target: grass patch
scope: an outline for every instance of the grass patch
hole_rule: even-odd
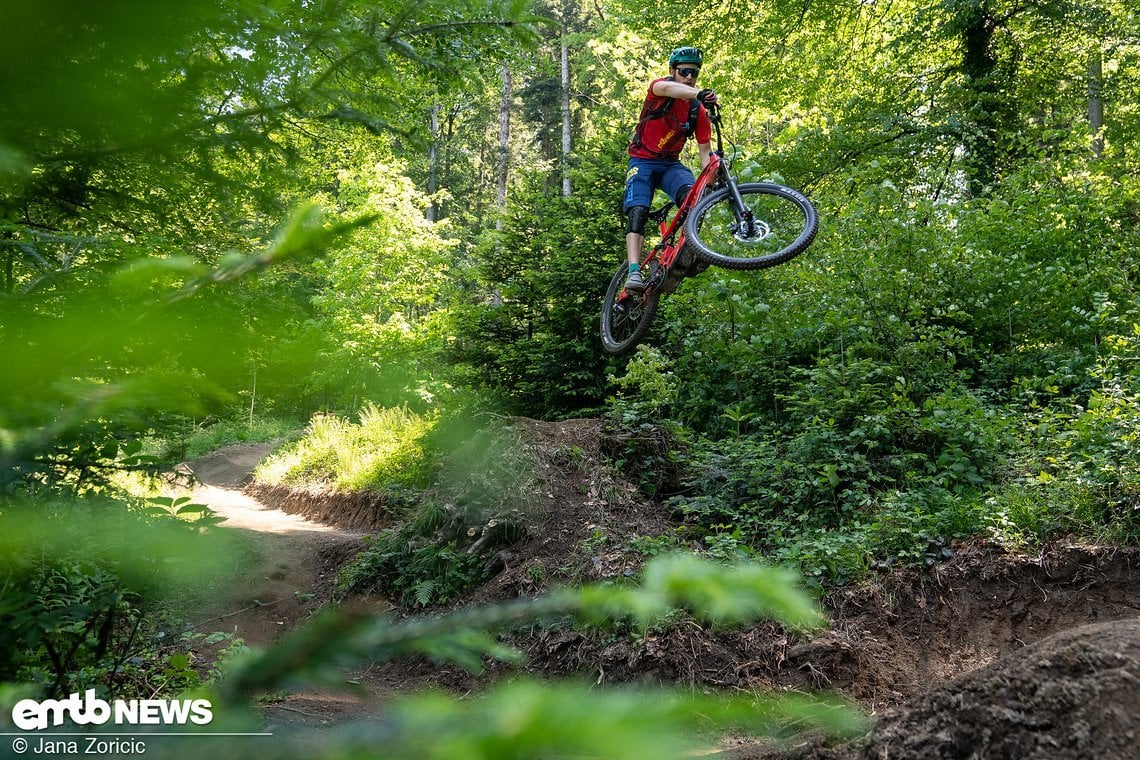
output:
[[[196,425],[182,443],[182,459],[194,459],[202,457],[228,445],[244,443],[265,443],[290,439],[297,436],[298,422],[292,419],[278,418],[263,418],[255,419],[251,422],[247,417],[217,421],[205,426]]]
[[[254,475],[258,481],[273,485],[296,486],[315,483],[328,485],[338,491],[354,493],[400,487],[421,488],[427,486],[432,459],[424,440],[436,423],[435,417],[422,416],[404,408],[379,408],[370,404],[361,411],[358,423],[335,415],[314,416],[302,438],[268,457],[256,468]]]

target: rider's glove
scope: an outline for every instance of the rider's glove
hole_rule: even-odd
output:
[[[700,90],[695,98],[708,108],[716,106],[718,101],[716,93],[711,89],[706,88]]]

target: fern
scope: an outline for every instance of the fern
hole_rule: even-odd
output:
[[[416,603],[421,606],[427,606],[432,600],[433,595],[437,585],[435,581],[431,579],[425,579],[415,584],[413,591]]]

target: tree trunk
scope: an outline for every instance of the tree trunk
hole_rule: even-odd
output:
[[[973,131],[965,135],[968,166],[968,185],[971,195],[979,196],[995,181],[997,174],[997,140],[999,125],[998,111],[997,62],[991,49],[996,28],[995,19],[980,5],[970,5],[969,17],[963,26],[962,39],[964,47],[963,70],[973,102],[967,104],[974,112]]]
[[[14,243],[5,242],[14,238],[14,234],[10,231],[4,231],[0,236],[0,248],[5,251],[2,281],[0,284],[0,293],[10,295],[14,290],[15,281],[14,277],[15,269],[16,248]]]
[[[501,68],[502,84],[503,82],[500,110],[499,155],[497,178],[497,209],[501,212],[505,209],[507,193],[510,123],[510,110],[512,94],[512,79],[509,67],[504,63]],[[498,229],[502,228],[501,218],[497,225]]]
[[[1098,48],[1089,55],[1087,77],[1088,111],[1089,126],[1092,137],[1092,148],[1095,158],[1102,158],[1104,146],[1103,129],[1104,123],[1103,78],[1102,57],[1101,53]]]
[[[430,200],[427,210],[427,219],[432,222],[438,221],[438,210],[435,197],[439,187],[439,149],[441,128],[440,123],[440,114],[442,106],[438,102],[432,105],[430,116],[431,142],[429,149],[429,162],[428,193]]]
[[[561,41],[561,101],[562,123],[562,193],[563,197],[569,197],[572,192],[570,172],[571,139],[570,86],[570,74],[567,35],[567,27],[564,7],[563,14]]]

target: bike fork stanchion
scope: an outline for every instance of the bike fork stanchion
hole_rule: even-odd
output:
[[[726,183],[732,199],[732,205],[737,223],[736,234],[746,238],[751,238],[754,234],[754,216],[750,208],[746,203],[736,183],[731,181]]]

